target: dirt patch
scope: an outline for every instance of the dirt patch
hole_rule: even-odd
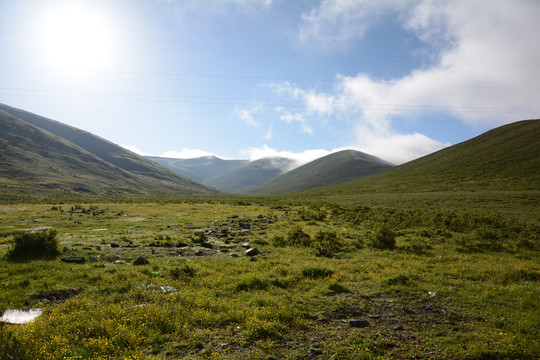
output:
[[[32,298],[37,299],[43,301],[58,303],[66,300],[70,298],[75,296],[80,293],[80,288],[72,288],[74,289],[62,290],[58,290],[44,293],[32,296]]]

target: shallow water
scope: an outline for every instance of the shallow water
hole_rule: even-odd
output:
[[[7,309],[4,313],[0,320],[1,321],[12,324],[24,324],[29,323],[33,321],[43,313],[42,309],[19,310]]]

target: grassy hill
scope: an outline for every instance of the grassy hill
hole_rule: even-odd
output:
[[[169,158],[154,156],[146,156],[146,158],[164,166],[171,170],[188,177],[198,182],[205,183],[209,180],[218,177],[243,165],[249,162],[248,160],[227,160],[212,156],[207,156],[189,159],[183,159]]]
[[[380,206],[400,208],[443,209],[454,211],[462,211],[488,213],[503,213],[514,218],[539,222],[538,212],[540,202],[540,120],[525,120],[506,125],[487,132],[477,137],[399,166],[386,172],[343,184],[330,186],[277,196],[288,201],[331,202],[347,205]]]
[[[292,159],[281,157],[269,157],[248,162],[217,177],[205,181],[205,184],[224,191],[240,193],[245,189],[258,185],[275,178],[283,174],[291,168],[295,166],[296,161]]]
[[[447,148],[399,166],[387,172],[339,186],[321,189],[319,193],[333,193],[337,190],[342,194],[374,192],[397,193],[443,191],[484,190],[540,190],[540,120],[526,120],[513,123],[494,129],[469,140]]]
[[[33,114],[11,108],[14,113],[21,115],[56,132],[55,134],[5,112],[0,111],[0,186],[3,198],[87,195],[136,195],[202,195],[217,194],[215,190],[184,177],[91,134]],[[64,134],[82,145],[77,144],[57,134]],[[113,160],[115,165],[106,159]],[[105,154],[105,158],[99,156]]]
[[[378,158],[358,151],[350,150],[343,150],[318,159],[295,169],[276,178],[258,186],[245,190],[244,193],[249,194],[275,194],[284,193],[343,183],[391,169],[392,165]]]

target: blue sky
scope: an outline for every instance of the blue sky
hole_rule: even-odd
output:
[[[87,0],[0,0],[0,101],[81,128],[140,153],[176,157],[192,157],[210,154],[229,159],[283,155],[305,162],[339,149],[354,148],[399,164],[468,139],[490,129],[519,119],[540,118],[540,43],[536,24],[540,14],[540,1],[528,0],[415,1],[359,0],[306,1],[278,0],[255,1],[243,0],[203,1]]]

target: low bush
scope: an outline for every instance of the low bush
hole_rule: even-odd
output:
[[[10,260],[26,260],[44,258],[54,258],[59,254],[58,243],[56,238],[57,232],[53,228],[35,232],[23,232],[19,233],[14,236],[14,246],[8,251],[7,258]]]
[[[312,242],[311,237],[306,233],[299,227],[295,227],[289,233],[287,237],[280,235],[276,235],[272,237],[271,241],[274,246],[279,247],[292,246],[296,246],[309,247]]]
[[[313,241],[315,246],[317,256],[330,257],[334,257],[338,251],[340,251],[342,245],[340,240],[336,232],[332,231],[319,231],[315,236]]]
[[[368,245],[374,249],[385,250],[393,250],[396,245],[396,233],[385,224],[383,223],[377,223],[374,228],[371,234],[371,238],[369,240]]]

